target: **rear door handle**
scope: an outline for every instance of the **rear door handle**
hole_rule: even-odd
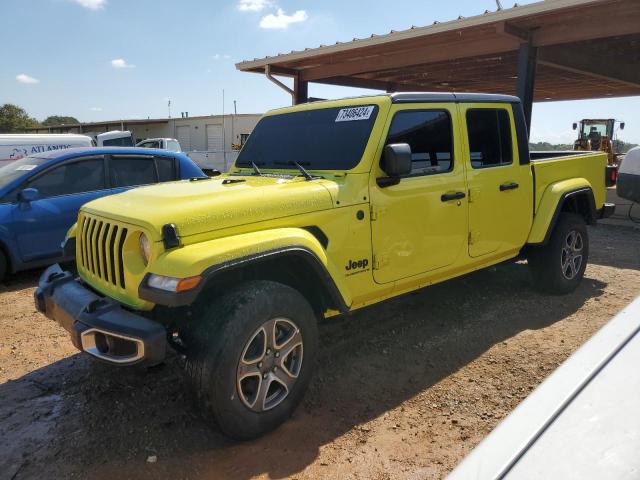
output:
[[[500,185],[499,189],[501,190],[499,191],[504,191],[517,189],[519,186],[519,184],[515,182],[507,182],[509,183],[504,183]]]
[[[441,200],[442,202],[446,202],[452,200],[458,200],[464,198],[465,198],[466,194],[463,191],[460,191],[456,192],[446,193],[441,196]]]

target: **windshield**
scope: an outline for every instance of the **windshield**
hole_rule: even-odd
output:
[[[127,137],[123,137],[111,139],[107,139],[102,142],[103,146],[120,146],[124,147],[133,146],[132,136],[125,136]]]
[[[318,109],[264,117],[258,123],[243,147],[236,162],[237,167],[251,167],[251,162],[262,168],[292,169],[295,162],[309,170],[348,170],[356,166],[360,161],[366,146],[378,112],[378,107],[374,105]]]
[[[584,123],[582,133],[584,137],[588,137],[590,135],[607,136],[607,123]]]
[[[40,165],[41,165],[50,159],[31,156],[3,164],[0,168],[0,188],[3,188],[14,180],[26,174]]]

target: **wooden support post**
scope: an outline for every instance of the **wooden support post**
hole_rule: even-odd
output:
[[[518,55],[517,94],[522,103],[527,127],[528,134],[530,135],[531,120],[536,70],[537,52],[537,48],[532,46],[529,42],[520,44]]]
[[[294,76],[294,87],[293,102],[295,105],[308,102],[308,81],[301,80],[299,75]]]

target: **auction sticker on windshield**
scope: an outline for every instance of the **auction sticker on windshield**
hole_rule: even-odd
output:
[[[336,118],[335,122],[339,122],[361,120],[365,120],[369,119],[371,115],[374,110],[374,106],[364,106],[358,107],[346,108],[339,110],[338,114]]]

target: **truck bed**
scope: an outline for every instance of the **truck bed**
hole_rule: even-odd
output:
[[[530,151],[530,157],[531,161],[536,161],[545,160],[553,158],[560,158],[572,156],[577,156],[582,155],[589,152],[571,150],[555,151]]]
[[[534,178],[534,213],[538,212],[541,200],[546,190],[556,183],[564,180],[581,179],[587,180],[592,187],[595,201],[596,209],[601,209],[605,201],[605,195],[606,189],[605,185],[607,158],[607,154],[598,152],[554,151],[548,152],[530,152],[531,166]]]

